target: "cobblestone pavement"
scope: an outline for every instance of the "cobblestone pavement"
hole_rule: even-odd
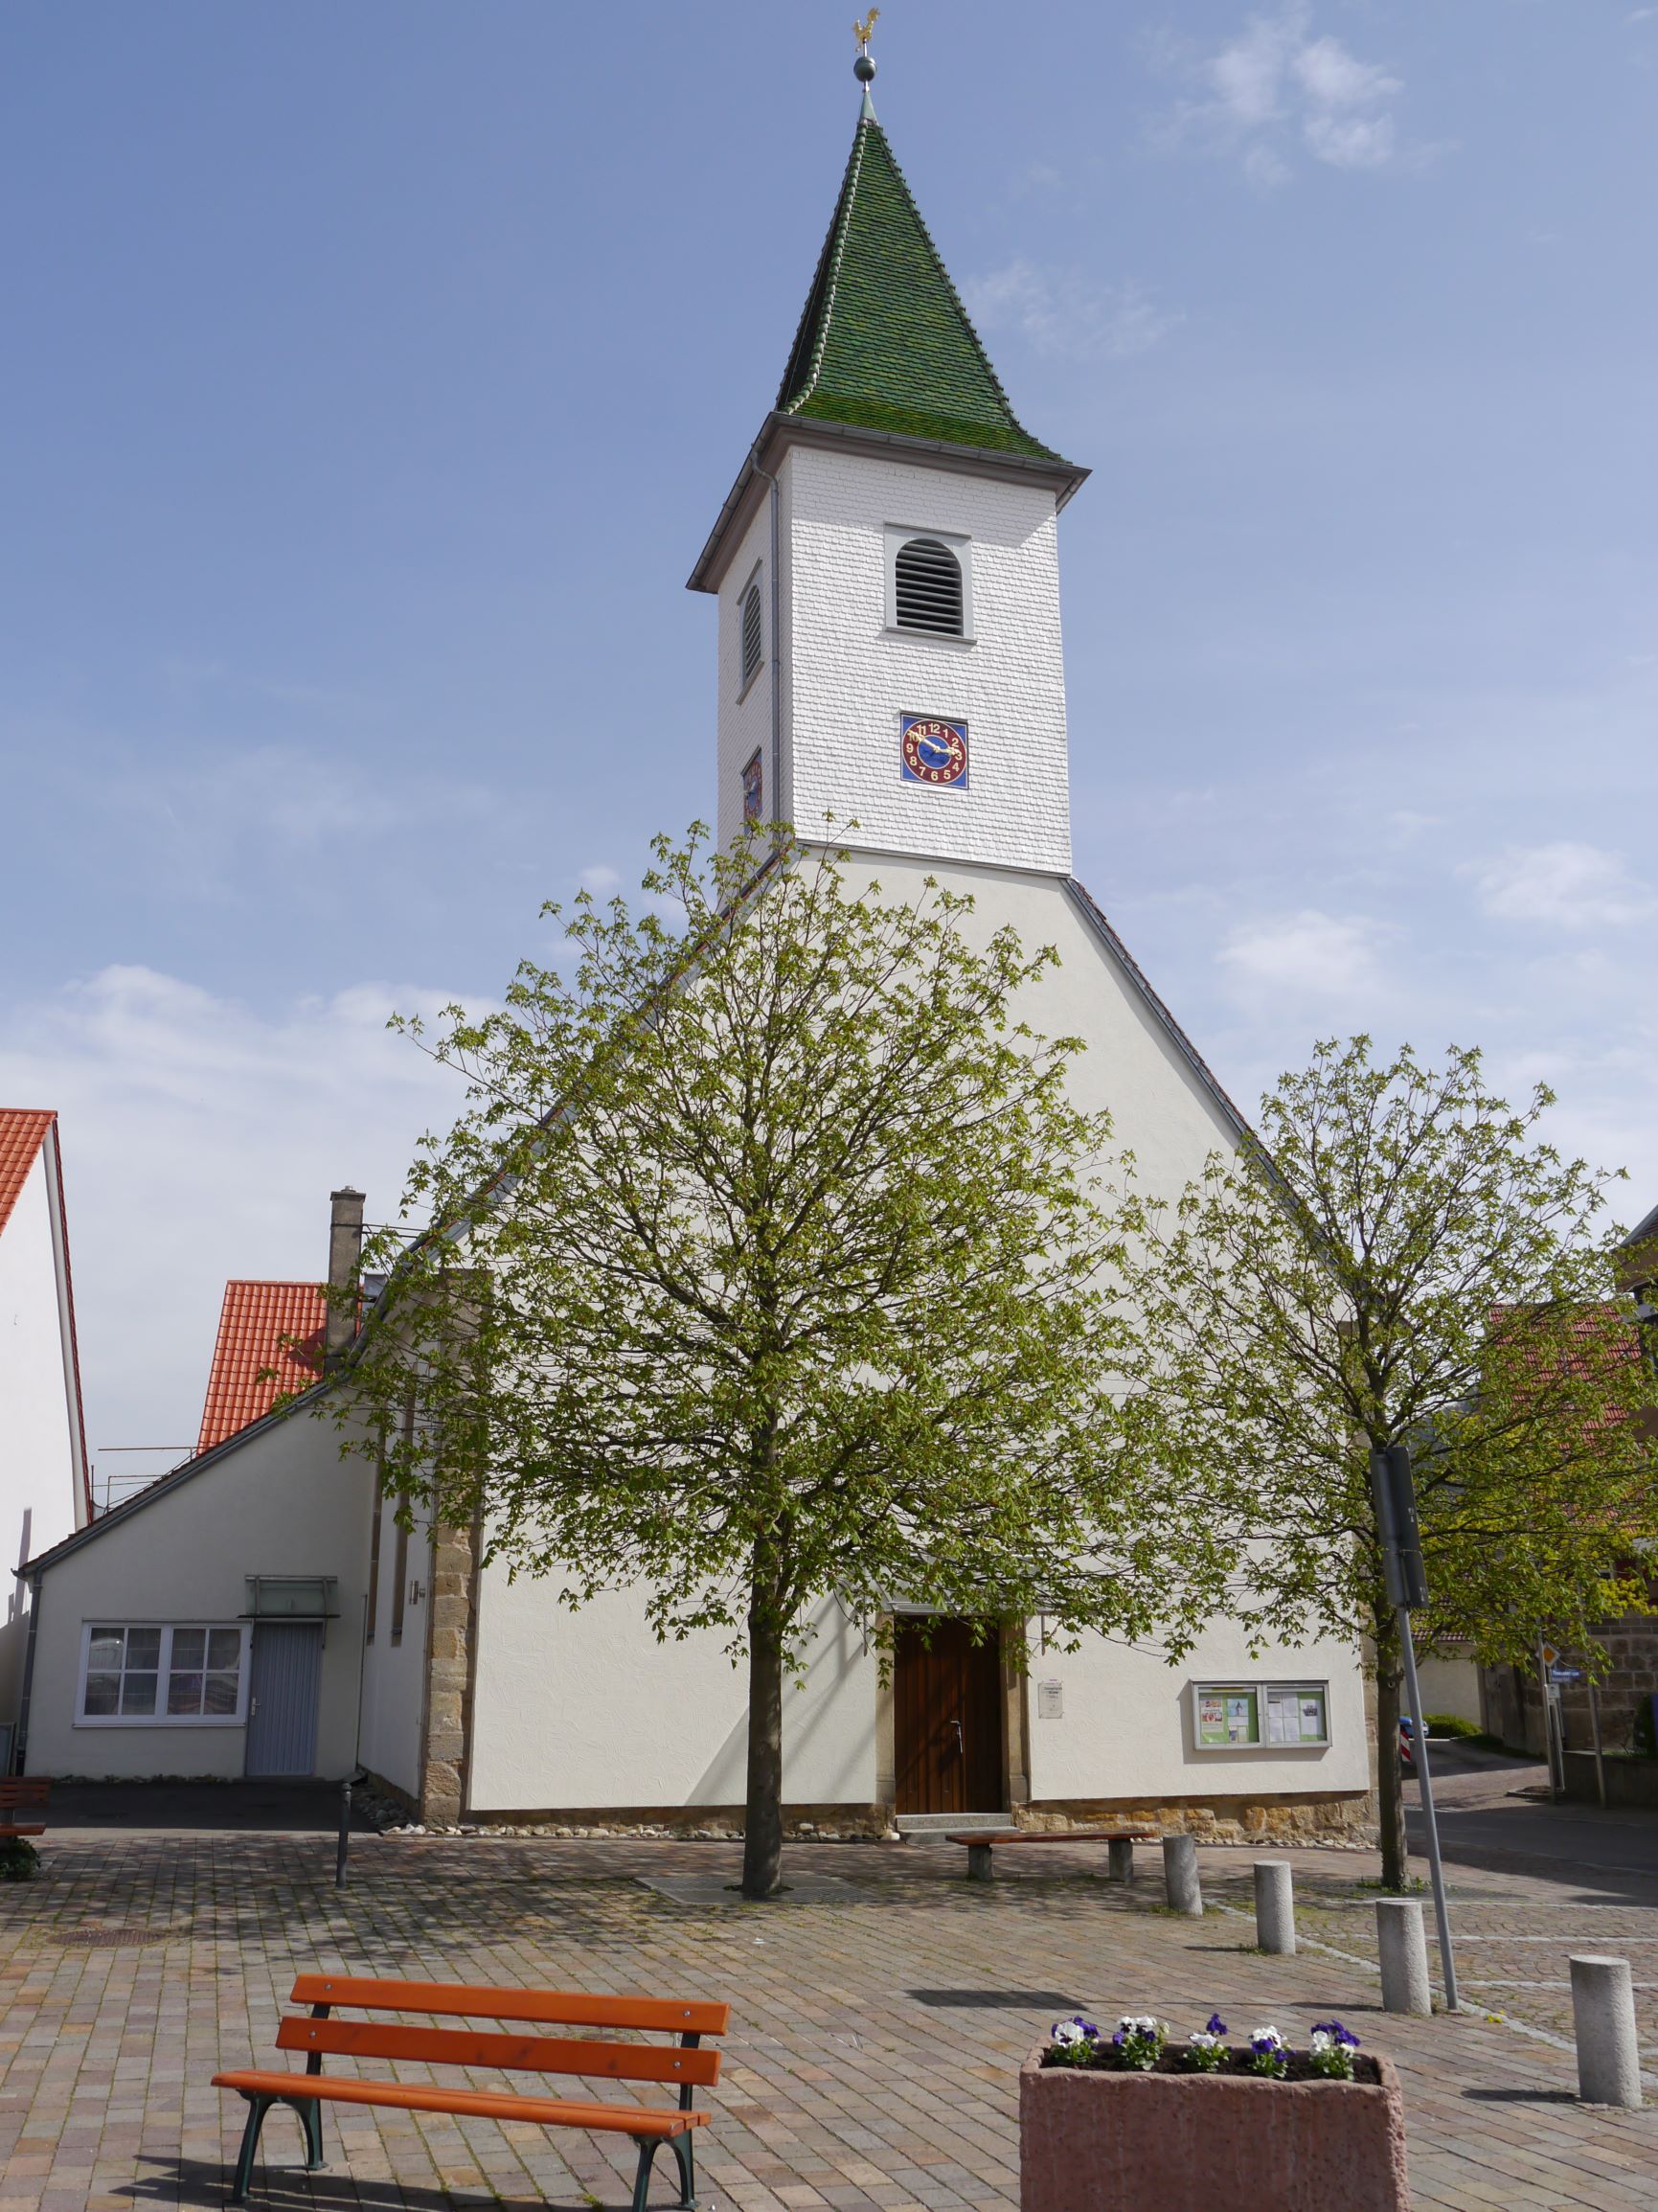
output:
[[[790,1850],[810,1901],[750,1908],[680,1888],[686,1878],[736,1877],[737,1852],[720,1845],[369,1837],[355,1841],[350,1891],[333,1889],[331,1845],[317,1836],[136,1836],[86,1831],[48,1838],[42,1879],[0,1893],[1,2212],[219,2205],[243,2108],[208,2085],[219,2065],[273,2062],[274,2030],[294,1972],[321,1965],[399,1976],[728,1997],[735,2007],[727,2067],[699,2145],[703,2203],[723,2212],[1006,2205],[1016,2200],[1015,2067],[1056,2013],[1152,2009],[1187,2027],[1217,2007],[1238,2032],[1270,2018],[1294,2041],[1331,2011],[1402,2069],[1418,2212],[1649,2211],[1658,2200],[1658,2109],[1627,2115],[1579,2107],[1571,2054],[1545,2037],[1561,2017],[1553,1993],[1516,1990],[1503,2009],[1543,2029],[1531,2035],[1475,2014],[1420,2021],[1383,2016],[1366,1955],[1368,1854],[1295,1853],[1306,1927],[1330,1948],[1270,1960],[1250,1949],[1247,1852],[1200,1854],[1213,1909],[1200,1923],[1159,1911],[1154,1851],[1132,1890],[1107,1884],[1087,1847],[1010,1854],[994,1885],[968,1884],[952,1847],[826,1845]],[[253,2201],[284,2208],[519,2203],[625,2205],[633,2157],[626,2140],[344,2107],[324,2120],[329,2167],[306,2178],[291,2115],[273,2113]],[[1490,1939],[1481,1982],[1507,1981],[1510,1958],[1547,1984],[1579,1937],[1658,1959],[1650,1906],[1461,1869],[1455,1880],[1469,1951]]]

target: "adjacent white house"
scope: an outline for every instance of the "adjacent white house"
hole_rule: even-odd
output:
[[[88,1520],[92,1506],[83,1425],[57,1114],[46,1109],[0,1108],[0,1538],[10,1565],[18,1566]],[[29,1654],[28,1585],[18,1580],[8,1593],[0,1625],[0,1773],[9,1772]]]
[[[690,581],[718,603],[717,821],[727,836],[746,818],[789,817],[806,834],[827,816],[891,893],[933,876],[973,894],[986,934],[1006,923],[1061,954],[1025,1008],[1036,1028],[1087,1040],[1075,1079],[1080,1104],[1107,1107],[1149,1191],[1169,1195],[1246,1135],[1238,1113],[1087,891],[1072,878],[1057,518],[1086,476],[1019,423],[968,321],[868,102],[781,390],[727,497]],[[286,1415],[262,1410],[116,1512],[29,1564],[40,1630],[26,1755],[33,1772],[343,1774],[356,1759],[430,1820],[715,1823],[740,1809],[746,1689],[715,1635],[659,1647],[630,1588],[571,1614],[554,1582],[517,1581],[483,1562],[482,1532],[399,1525],[367,1461],[340,1456],[326,1340],[319,1374]],[[784,1797],[793,1819],[868,1832],[894,1818],[982,1812],[1056,1825],[1119,1809],[1226,1833],[1331,1834],[1367,1819],[1372,1752],[1358,1653],[1335,1642],[1251,1654],[1238,1630],[1218,1624],[1186,1660],[1093,1637],[1072,1656],[1049,1649],[1041,1620],[1004,1626],[976,1643],[962,1622],[909,1634],[900,1592],[896,1667],[884,1683],[866,1625],[823,1606],[806,1675],[785,1712]],[[336,1193],[329,1277],[347,1280],[361,1197]]]

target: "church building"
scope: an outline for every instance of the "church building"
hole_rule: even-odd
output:
[[[1072,869],[1058,516],[1087,477],[1018,421],[931,239],[870,101],[864,99],[845,176],[775,403],[739,468],[689,581],[717,603],[717,826],[729,840],[748,818],[834,837],[897,898],[933,877],[975,898],[974,930],[1009,925],[1061,955],[1020,1010],[1038,1031],[1084,1038],[1071,1082],[1079,1107],[1107,1110],[1147,1193],[1173,1198],[1214,1152],[1235,1152],[1248,1134],[1237,1111]],[[363,1460],[341,1458],[323,1377],[288,1414],[260,1417],[29,1566],[39,1629],[26,1746],[30,1771],[88,1774],[242,1773],[256,1745],[283,1745],[292,1771],[343,1774],[355,1759],[430,1823],[731,1826],[741,1820],[747,1685],[715,1633],[662,1647],[647,1630],[639,1593],[622,1588],[572,1613],[547,1585],[480,1562],[467,1531],[398,1528]],[[906,1636],[898,1592],[897,1660],[885,1682],[872,1638],[831,1602],[820,1608],[804,1682],[785,1691],[784,1800],[790,1822],[852,1834],[975,1813],[1052,1827],[1124,1812],[1223,1836],[1355,1834],[1368,1817],[1372,1755],[1358,1653],[1334,1641],[1251,1653],[1239,1630],[1216,1623],[1185,1660],[1095,1636],[1070,1654],[1050,1648],[1039,1619],[976,1643],[963,1622]],[[198,1703],[172,1726],[164,1668],[126,1713],[122,1673],[135,1626],[147,1631],[218,1630],[227,1664],[213,1715]],[[297,1707],[274,1726],[269,1700]]]

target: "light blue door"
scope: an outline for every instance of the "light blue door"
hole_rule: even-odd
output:
[[[314,1773],[321,1676],[322,1626],[318,1623],[260,1623],[253,1630],[245,1771],[249,1776],[308,1776]]]

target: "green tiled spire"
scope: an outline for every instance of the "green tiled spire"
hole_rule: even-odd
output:
[[[778,399],[781,412],[1059,463],[1059,456],[1029,435],[1016,419],[923,221],[866,95],[843,185]]]

